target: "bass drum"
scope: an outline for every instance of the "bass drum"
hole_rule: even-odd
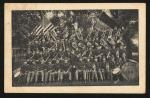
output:
[[[113,69],[112,72],[113,75],[117,75],[120,74],[121,70],[120,71],[120,67],[117,67]]]
[[[133,60],[129,60],[129,62],[125,63],[122,67],[122,72],[121,73],[124,79],[128,81],[138,81],[139,77],[139,66],[138,68],[139,64],[139,63]]]

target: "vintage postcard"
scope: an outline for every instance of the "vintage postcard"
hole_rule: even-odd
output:
[[[4,89],[5,93],[145,93],[146,78],[146,5],[143,3],[34,3],[6,3],[5,5],[4,26],[5,44],[4,83]]]

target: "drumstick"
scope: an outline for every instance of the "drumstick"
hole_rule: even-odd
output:
[[[58,53],[57,53],[54,58],[52,58],[52,60],[49,62],[53,62],[51,61],[55,58],[57,57]],[[50,57],[49,55],[48,59]]]
[[[33,58],[35,54],[33,54],[33,56],[26,60],[29,60]]]
[[[53,33],[50,33],[53,39],[56,41],[56,38],[51,34]]]
[[[39,37],[40,37],[40,35],[44,34],[42,33],[40,33],[37,37],[32,40],[31,43]],[[41,37],[41,38],[42,38],[43,37]]]
[[[82,56],[84,56],[86,54],[88,50],[87,50],[83,52]]]
[[[70,66],[67,71],[68,72],[71,68],[73,66]]]
[[[46,63],[47,61],[51,55],[49,55],[45,61]],[[55,54],[57,55],[51,60],[52,63],[52,60],[59,54]]]
[[[54,45],[49,49],[48,53],[51,49],[52,48],[56,45]]]
[[[110,56],[110,50],[107,55],[107,58],[111,57]]]

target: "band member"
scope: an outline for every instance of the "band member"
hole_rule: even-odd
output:
[[[69,76],[69,79],[71,82],[72,78],[72,74],[69,70],[68,72]]]
[[[111,73],[109,63],[106,63],[106,72],[105,70],[106,79],[109,80],[111,79]]]
[[[120,80],[121,71],[120,67],[117,67],[113,69],[112,72],[113,76],[114,84],[117,84]]]
[[[76,69],[77,69],[75,65],[72,65],[74,66],[69,68],[69,69],[71,73],[71,80],[74,80],[72,81],[76,80],[75,75]]]
[[[105,69],[106,63],[106,59],[105,55],[103,55],[102,60],[102,68]]]
[[[76,69],[75,76],[77,82],[79,79],[79,73],[82,71],[80,69]]]
[[[51,80],[52,82],[56,81],[56,77],[58,76],[58,72],[56,71],[52,71],[51,74]]]
[[[85,84],[87,81],[87,70],[85,68],[83,71],[83,77]]]
[[[66,77],[67,79],[66,80],[72,81],[72,74],[71,72],[70,69],[66,71],[63,72],[64,75],[68,76]],[[68,77],[68,78],[67,77]]]
[[[76,31],[76,35],[78,39],[79,40],[83,40],[82,31],[80,28]]]
[[[51,74],[52,70],[47,70],[45,73],[45,83],[50,82],[52,81],[51,76]]]
[[[26,85],[27,83],[27,85],[32,82],[33,82],[33,81],[35,77],[35,73],[36,65],[35,61],[32,61],[31,65],[32,64],[31,66],[28,66],[27,77],[26,76],[27,81]]]
[[[29,43],[27,50],[27,54],[31,54],[31,47],[30,49],[31,45],[30,47],[31,44]]]
[[[116,67],[115,63],[116,65],[115,57],[112,53],[111,58],[111,62],[115,65],[111,67]]]
[[[104,81],[103,74],[102,73],[102,69],[99,68],[98,71],[100,78],[101,81]]]
[[[96,66],[95,63],[92,67],[92,78],[93,82],[95,78],[97,82],[98,81],[98,77],[96,69]]]
[[[105,69],[102,68],[101,70],[103,78],[104,81],[106,79],[105,74]]]
[[[63,78],[63,73],[61,69],[59,69],[58,72],[58,81],[62,82]]]
[[[122,56],[124,63],[127,62],[127,57],[125,51],[124,53],[123,51]]]
[[[87,75],[86,73],[87,77],[87,81],[89,81],[90,83],[91,79],[91,74],[92,70],[88,69],[87,70]]]
[[[78,48],[77,43],[75,40],[73,43],[72,41],[72,46],[74,49]]]
[[[44,73],[45,70],[39,70],[35,72],[35,83],[37,83],[39,79],[40,74],[41,76],[41,82],[44,82],[44,75],[45,71]]]
[[[29,71],[27,74],[27,85],[32,82],[33,82],[35,75],[35,71]]]

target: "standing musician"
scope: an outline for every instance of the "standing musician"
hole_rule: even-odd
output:
[[[103,69],[99,68],[98,71],[100,78],[101,81],[104,81],[103,72],[102,74],[102,70]]]
[[[36,69],[36,65],[35,61],[32,61],[32,65],[28,67],[27,78],[27,85],[32,82],[33,82],[35,75],[35,71],[34,70]]]
[[[76,81],[79,81],[79,73],[82,71],[80,69],[76,69],[75,75]]]
[[[45,83],[50,82],[52,81],[51,76],[52,70],[47,70],[45,73]]]
[[[62,82],[63,78],[63,72],[59,67],[58,72],[58,82]]]
[[[45,65],[46,67],[44,59],[42,59],[41,62],[37,63],[38,68],[36,69],[35,76],[35,82],[36,84],[39,80],[40,75],[41,77],[41,81],[39,82],[44,82],[45,70],[46,72]],[[42,67],[41,68],[41,66],[42,66]]]
[[[88,76],[86,78],[88,79],[86,80],[90,82],[91,80],[91,76],[92,70],[90,69],[85,70],[87,71],[86,75]]]
[[[51,73],[51,76],[52,82],[56,82],[54,81],[58,80],[58,71],[57,70],[53,70]]]
[[[74,67],[70,67],[71,75],[71,80],[75,81],[76,79],[75,74],[77,69],[75,65],[72,66]]]
[[[97,81],[98,81],[98,77],[97,73],[96,66],[97,65],[93,64],[92,69],[92,80],[93,82],[95,78],[96,80]]]
[[[115,68],[113,70],[112,68],[112,73],[114,84],[116,84],[120,81],[121,69],[119,66]]]
[[[87,81],[87,71],[85,67],[83,70],[83,77],[85,84]]]
[[[111,79],[111,72],[109,63],[106,63],[106,72],[105,70],[106,79],[109,80]]]

